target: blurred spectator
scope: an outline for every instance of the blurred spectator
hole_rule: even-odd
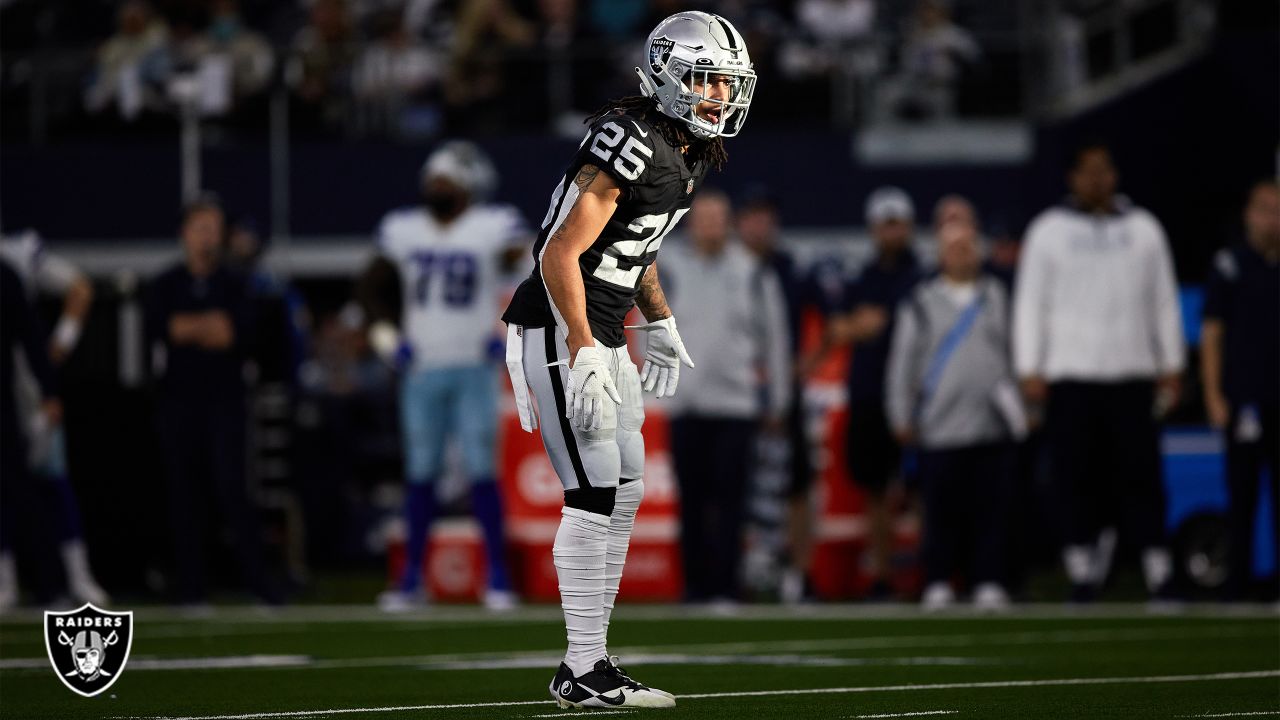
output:
[[[528,47],[535,41],[536,27],[518,14],[506,0],[466,0],[460,5],[456,18],[454,41],[445,90],[447,101],[455,115],[450,124],[474,130],[478,126],[500,125],[511,101],[505,94],[510,50]],[[567,0],[548,0],[552,2],[562,2]]]
[[[787,75],[810,86],[804,100],[811,110],[815,98],[830,98],[838,117],[850,123],[856,110],[854,95],[864,84],[864,80],[879,72],[882,64],[874,33],[877,7],[874,0],[802,0],[795,7],[796,21],[794,29],[776,24],[772,31],[782,41],[779,62]],[[762,47],[761,57],[768,63],[768,43]],[[754,60],[756,46],[752,44]]]
[[[739,593],[745,505],[751,475],[754,441],[761,423],[780,429],[791,401],[791,364],[785,300],[777,277],[732,238],[732,214],[727,195],[705,189],[695,200],[689,213],[689,247],[672,246],[663,256],[659,273],[674,314],[689,319],[688,337],[696,340],[689,353],[699,360],[697,367],[690,370],[680,393],[670,401],[673,459],[680,488],[681,542],[686,600],[697,601],[735,599]]]
[[[172,546],[176,566],[173,587],[176,602],[184,604],[203,603],[207,595],[203,544],[208,511],[208,494],[213,493],[222,520],[230,527],[230,538],[247,586],[266,602],[278,602],[281,598],[268,583],[262,561],[260,530],[246,484],[246,391],[243,375],[247,341],[252,335],[250,303],[243,279],[222,265],[224,213],[215,200],[202,199],[185,208],[181,229],[184,258],[154,279],[147,299],[147,324],[158,381],[157,415],[167,473]]]
[[[516,100],[504,109],[504,116],[528,125],[561,127],[574,137],[581,133],[582,116],[608,98],[600,94],[612,84],[603,80],[611,70],[612,63],[607,61],[610,45],[591,32],[583,17],[577,0],[538,0],[532,51],[507,64],[505,86]]]
[[[364,48],[356,62],[353,77],[353,90],[365,120],[366,128],[387,131],[403,137],[427,136],[438,132],[441,120],[438,105],[440,86],[444,76],[444,58],[409,33],[399,9],[379,14],[378,39]]]
[[[889,105],[899,116],[911,119],[946,119],[954,114],[955,88],[965,65],[975,63],[981,55],[980,47],[970,33],[952,22],[948,5],[944,0],[921,0],[918,4],[901,51],[900,74],[895,81]]]
[[[972,225],[977,231],[980,244],[986,244],[983,263],[983,271],[992,274],[1004,284],[1007,291],[1011,291],[1019,252],[1019,246],[1017,240],[1006,233],[1002,233],[990,238],[984,236],[981,222],[976,207],[966,198],[957,194],[949,194],[941,198],[934,206],[933,227],[935,238],[939,235],[942,227],[951,222],[958,221]]]
[[[968,199],[958,194],[948,194],[939,199],[934,207],[933,218],[933,229],[935,237],[940,236],[941,230],[947,224],[953,222],[960,222],[970,225],[977,231],[981,230],[976,209]]]
[[[302,295],[290,281],[267,268],[262,262],[269,244],[251,219],[242,218],[230,226],[227,241],[227,263],[230,269],[244,278],[250,299],[255,303],[255,315],[259,316],[255,326],[255,341],[251,349],[262,380],[284,382],[291,387],[298,387],[300,369],[307,355],[310,315]]]
[[[1076,600],[1092,600],[1100,585],[1110,550],[1095,550],[1101,531],[1121,519],[1133,545],[1143,548],[1143,571],[1152,596],[1166,592],[1172,568],[1164,537],[1165,502],[1160,463],[1158,421],[1178,399],[1184,349],[1176,282],[1165,232],[1156,218],[1116,193],[1117,175],[1108,147],[1094,143],[1078,149],[1069,176],[1071,195],[1064,204],[1042,212],[1028,228],[1016,286],[1013,333],[1015,366],[1028,402],[1047,408],[1046,435],[1053,477],[1062,491],[1067,539],[1063,557]]]
[[[869,594],[872,599],[888,599],[892,594],[887,577],[892,546],[890,485],[900,472],[900,451],[885,414],[884,382],[894,314],[900,301],[908,295],[920,276],[919,263],[910,245],[914,229],[914,206],[909,196],[897,187],[882,187],[873,192],[866,201],[865,216],[876,246],[876,255],[845,290],[841,311],[830,316],[825,344],[853,344],[848,383],[848,418],[846,450],[850,478],[865,492],[870,525],[869,543],[871,588]]]
[[[427,600],[422,581],[423,560],[437,504],[437,487],[446,469],[446,442],[456,438],[470,485],[471,508],[484,534],[489,575],[483,603],[492,610],[507,610],[516,603],[506,564],[505,535],[496,464],[499,401],[494,351],[499,285],[503,272],[510,272],[527,250],[528,230],[514,207],[485,203],[498,181],[491,161],[477,146],[461,140],[444,144],[430,155],[421,172],[422,206],[388,212],[378,230],[378,254],[363,276],[358,293],[370,322],[370,345],[391,365],[402,372],[400,413],[406,487],[404,509],[407,528],[405,566],[396,585],[379,596],[379,606],[390,611],[406,610]],[[405,289],[398,316],[385,298],[397,285]]]
[[[1274,179],[1254,185],[1244,212],[1245,239],[1219,251],[1210,270],[1203,313],[1201,368],[1205,406],[1211,424],[1224,432],[1226,441],[1226,472],[1229,496],[1230,570],[1226,598],[1233,600],[1249,599],[1253,589],[1253,555],[1260,477],[1264,467],[1269,470],[1273,528],[1280,528],[1280,450],[1276,436],[1280,422],[1280,301],[1280,192]],[[1267,583],[1269,599],[1274,599],[1275,581]]]
[[[839,46],[867,38],[874,30],[876,11],[875,0],[799,0],[796,10],[799,27],[824,44],[831,46]]]
[[[587,12],[592,28],[612,38],[626,40],[643,36],[649,28],[643,25],[649,3],[645,0],[586,0]]]
[[[345,121],[346,108],[345,99],[350,90],[350,75],[356,51],[355,41],[345,0],[314,0],[311,6],[308,24],[299,31],[293,40],[286,76],[302,116],[299,120],[305,125],[334,127]]]
[[[49,525],[54,529],[69,595],[75,600],[105,606],[109,599],[92,574],[82,531],[79,506],[68,472],[66,436],[62,423],[51,423],[42,406],[41,387],[24,355],[16,357],[16,385],[19,409],[28,449],[27,463],[32,476],[48,482],[56,499]],[[35,307],[41,293],[57,296],[62,300],[62,313],[47,345],[48,356],[55,368],[65,363],[78,343],[93,302],[93,287],[88,278],[66,260],[49,252],[35,232],[29,231],[15,237],[0,239],[0,254],[20,276],[30,306]]]
[[[56,392],[43,340],[39,331],[34,308],[27,299],[20,276],[6,260],[0,260],[0,513],[4,514],[0,519],[0,612],[17,604],[19,596],[16,556],[20,539],[36,538],[40,533],[40,526],[31,522],[25,511],[37,504],[28,464],[28,444],[18,403],[17,359],[22,356],[39,386],[40,409],[44,422],[50,426],[61,425],[62,408]],[[36,562],[41,581],[47,580],[47,571]],[[39,545],[39,541],[31,541],[28,546]]]
[[[163,20],[154,15],[150,5],[144,0],[128,0],[119,8],[117,32],[99,49],[94,75],[86,95],[86,108],[95,114],[113,106],[123,119],[132,120],[144,112],[162,110],[167,106],[166,85],[171,72],[171,59],[168,47],[168,31]]]
[[[898,308],[887,375],[887,412],[899,444],[919,446],[921,491],[924,505],[923,553],[926,581],[923,603],[928,610],[946,607],[955,600],[951,579],[962,571],[970,581],[975,607],[997,610],[1008,605],[1005,580],[1008,507],[1012,494],[1013,448],[1009,440],[1025,435],[1026,423],[1010,362],[1008,300],[1003,284],[982,271],[978,235],[972,222],[953,218],[938,229],[940,276],[918,285]],[[967,557],[959,550],[969,548]]]
[[[784,449],[788,464],[786,471],[789,482],[786,490],[788,504],[787,519],[788,563],[781,580],[780,596],[784,602],[798,602],[812,596],[809,581],[813,547],[811,494],[814,472],[810,459],[810,447],[803,404],[803,387],[798,374],[793,374],[789,406],[781,427],[764,427],[764,432]],[[772,270],[779,283],[786,307],[787,329],[790,341],[789,360],[794,365],[798,359],[802,310],[811,300],[808,278],[804,277],[792,255],[780,246],[779,215],[775,199],[758,189],[745,199],[738,212],[737,230],[744,246],[764,267]]]
[[[196,76],[199,86],[199,106],[205,115],[220,115],[229,113],[240,103],[263,92],[270,83],[275,63],[273,51],[265,37],[247,27],[240,16],[238,0],[213,0],[211,7],[211,17],[208,27],[179,44],[178,51],[181,60]]]

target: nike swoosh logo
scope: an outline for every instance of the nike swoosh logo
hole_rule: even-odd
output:
[[[641,129],[641,127],[634,120],[632,125],[636,125],[637,130],[642,137],[647,137],[647,132]]]
[[[625,701],[625,698],[622,691],[619,690],[616,697],[611,697],[604,695],[597,695],[597,698],[608,704],[616,706],[622,705]]]

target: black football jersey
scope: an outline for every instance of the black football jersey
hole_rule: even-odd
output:
[[[689,165],[679,147],[673,147],[655,127],[637,115],[615,112],[594,122],[552,195],[550,206],[533,249],[535,267],[531,275],[519,286],[503,318],[504,322],[532,327],[552,327],[557,323],[541,275],[541,258],[549,236],[560,226],[580,196],[573,179],[584,165],[593,165],[613,178],[622,191],[615,212],[595,242],[580,257],[579,263],[585,287],[587,318],[595,338],[612,348],[626,344],[622,328],[625,317],[634,305],[638,284],[646,269],[655,261],[661,242],[688,211],[694,194],[706,175],[706,162]]]

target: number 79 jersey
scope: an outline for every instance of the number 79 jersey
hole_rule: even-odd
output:
[[[472,205],[448,225],[442,225],[422,207],[392,211],[383,220],[378,230],[378,252],[399,269],[402,292],[402,331],[413,348],[414,370],[474,365],[486,362],[489,344],[496,331],[494,319],[498,309],[502,252],[514,246],[524,246],[527,239],[526,225],[515,209],[504,205]]]
[[[594,122],[554,192],[533,251],[536,264],[531,276],[519,286],[503,318],[504,322],[531,327],[551,327],[564,322],[552,305],[543,281],[541,262],[549,237],[559,228],[580,197],[574,180],[581,167],[591,164],[610,176],[622,190],[616,210],[595,242],[578,258],[585,289],[587,318],[595,338],[611,348],[625,345],[622,323],[634,304],[641,276],[655,260],[662,241],[688,211],[693,196],[706,174],[705,162],[689,167],[681,150],[667,142],[659,130],[644,119],[630,114],[612,113]]]

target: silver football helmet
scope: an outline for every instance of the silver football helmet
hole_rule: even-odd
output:
[[[498,183],[497,172],[487,155],[476,144],[462,140],[451,140],[443,143],[429,155],[420,172],[420,181],[425,184],[430,178],[441,177],[450,180],[465,190],[474,200],[487,200],[495,190]]]
[[[687,11],[675,14],[660,22],[646,40],[646,67],[637,67],[641,91],[645,96],[655,98],[662,113],[685,123],[693,134],[701,138],[737,135],[744,123],[752,100],[756,79],[744,39],[729,22],[720,16],[698,11]],[[697,105],[704,102],[711,102],[722,106],[705,117],[697,115]]]

